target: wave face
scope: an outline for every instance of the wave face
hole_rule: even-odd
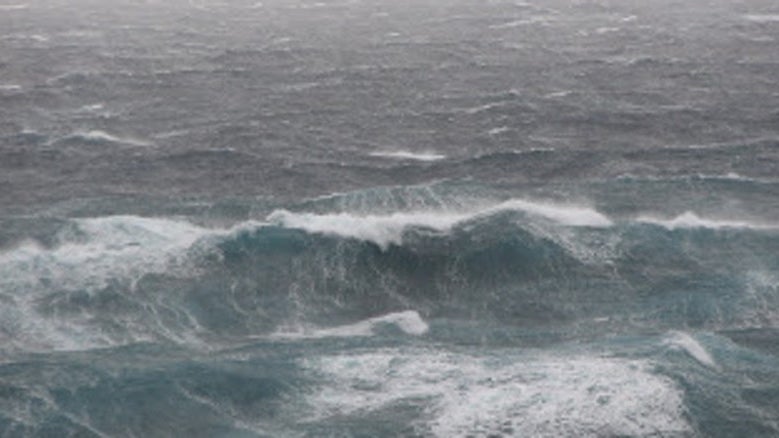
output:
[[[591,203],[524,197],[502,198],[498,192],[477,196],[455,184],[396,188],[331,195],[257,213],[253,219],[195,223],[196,216],[156,217],[125,215],[47,220],[32,226],[21,220],[6,224],[18,234],[0,252],[2,356],[15,396],[5,399],[13,409],[0,423],[21,434],[42,434],[43,417],[63,415],[59,428],[75,432],[112,430],[147,414],[122,403],[152,403],[154,392],[127,393],[127,401],[111,403],[128,414],[112,423],[94,402],[116,390],[126,391],[146,380],[173,382],[161,388],[166,398],[150,404],[160,410],[181,409],[212,427],[261,435],[333,434],[347,422],[356,433],[392,434],[390,423],[422,436],[506,435],[511,436],[640,436],[648,429],[670,436],[707,435],[712,423],[738,424],[734,411],[756,424],[773,411],[768,402],[778,389],[767,380],[756,383],[755,393],[732,403],[739,379],[724,387],[719,376],[754,368],[779,377],[770,346],[750,350],[747,342],[779,325],[778,231],[769,221],[700,214],[609,213]],[[57,356],[74,369],[96,363],[65,381],[45,376],[43,384],[21,371],[14,358]],[[42,402],[50,391],[82,391],[89,381],[92,393]],[[140,361],[131,371],[110,371],[115,356]],[[47,374],[46,362],[32,362],[35,373]],[[158,425],[161,430],[181,431],[176,424]],[[261,377],[247,369],[256,366],[267,370]]]
[[[54,233],[48,246],[24,240],[0,254],[3,285],[9,300],[8,321],[26,320],[24,326],[12,321],[7,328],[19,349],[82,348],[158,339],[187,342],[215,335],[230,337],[269,333],[286,325],[350,322],[412,309],[428,317],[485,318],[519,326],[582,325],[594,330],[619,330],[618,326],[729,328],[747,326],[756,320],[776,321],[773,276],[777,260],[755,254],[769,254],[779,243],[775,229],[697,219],[692,226],[679,227],[638,218],[611,218],[591,207],[512,199],[476,207],[374,214],[340,212],[325,214],[275,210],[262,221],[241,222],[225,228],[207,228],[181,220],[118,216],[66,221]],[[104,318],[105,308],[121,311]]]
[[[82,0],[10,0],[0,3],[0,437],[151,437],[686,438],[779,437],[779,83],[776,54],[779,31],[777,1],[471,0]]]
[[[593,204],[528,197],[502,199],[497,191],[480,197],[446,184],[338,194],[259,212],[251,219],[195,223],[198,216],[152,217],[128,215],[8,222],[6,229],[17,232],[0,253],[2,359],[12,389],[5,401],[13,410],[0,423],[17,434],[44,434],[43,417],[63,415],[57,427],[77,433],[92,430],[114,431],[147,415],[123,403],[150,403],[159,397],[153,391],[129,392],[140,382],[165,380],[164,398],[149,405],[161,410],[182,409],[210,427],[261,435],[334,434],[346,422],[358,433],[389,434],[394,426],[422,436],[512,435],[571,436],[640,436],[647,428],[669,436],[709,435],[713,424],[734,428],[743,415],[755,427],[767,427],[759,419],[771,414],[779,369],[770,337],[779,323],[778,232],[769,221],[699,214],[609,213]],[[63,381],[48,372],[46,361],[20,366],[17,358],[56,357],[74,369],[87,368]],[[112,405],[128,412],[112,423],[96,403],[119,388],[129,397]],[[752,393],[734,398],[744,369],[765,372]],[[116,361],[138,360],[138,368],[116,372]],[[78,392],[72,399],[47,399],[50,391]],[[175,424],[153,426],[173,433],[182,430]],[[720,377],[735,372],[726,385]]]

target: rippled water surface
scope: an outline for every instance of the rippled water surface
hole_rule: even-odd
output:
[[[186,1],[0,0],[0,436],[396,437],[779,437],[779,35],[779,6],[772,1],[462,0]]]

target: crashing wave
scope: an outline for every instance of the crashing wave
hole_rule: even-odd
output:
[[[278,210],[270,214],[266,220],[271,223],[287,228],[300,229],[306,232],[350,238],[373,242],[385,251],[391,244],[400,245],[405,231],[411,227],[429,229],[438,232],[449,232],[454,226],[468,221],[509,211],[517,211],[544,218],[565,226],[582,227],[609,227],[613,222],[606,216],[591,208],[582,206],[555,204],[513,199],[495,205],[463,212],[432,211],[426,212],[408,212],[379,215],[344,213],[318,214],[310,213],[297,213],[284,210]]]
[[[638,222],[651,224],[661,226],[670,230],[696,228],[719,229],[775,229],[775,225],[739,220],[710,219],[701,217],[694,213],[689,211],[670,219],[666,219],[649,216],[641,216],[636,219]]]
[[[668,378],[654,373],[650,364],[642,361],[588,356],[504,357],[493,359],[426,349],[409,351],[387,349],[375,352],[329,356],[303,360],[303,366],[323,379],[323,385],[307,399],[320,421],[331,417],[366,414],[403,403],[422,404],[423,417],[416,432],[439,437],[470,436],[644,436],[647,430],[663,435],[684,435],[693,432],[685,417],[683,392]]]

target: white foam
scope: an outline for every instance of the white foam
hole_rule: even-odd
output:
[[[190,262],[191,250],[198,250],[202,241],[205,252],[211,249],[210,237],[223,237],[245,229],[256,229],[264,224],[249,221],[229,229],[212,229],[200,227],[180,220],[131,216],[113,216],[72,220],[72,226],[63,228],[59,235],[59,244],[48,249],[34,242],[25,242],[13,248],[0,252],[0,293],[5,300],[0,312],[0,333],[9,327],[13,335],[9,346],[29,351],[78,350],[151,340],[154,332],[192,345],[198,341],[192,331],[179,332],[171,329],[161,320],[154,323],[147,320],[139,321],[130,316],[120,322],[125,329],[121,335],[106,333],[94,325],[95,316],[86,308],[81,314],[68,314],[61,318],[57,313],[43,315],[37,310],[39,299],[68,300],[67,290],[90,295],[112,284],[125,282],[131,286],[144,275],[157,273],[175,276],[190,276],[195,268]],[[186,318],[191,327],[198,327],[197,320],[182,309],[176,309],[180,316]],[[151,306],[168,306],[162,300]],[[149,309],[158,318],[156,309]],[[137,299],[128,294],[127,299]]]
[[[674,348],[683,350],[699,363],[710,368],[718,368],[717,364],[708,352],[695,338],[684,332],[672,332],[666,340],[665,344]]]
[[[0,271],[4,278],[3,284],[25,280],[31,285],[44,279],[56,284],[63,289],[82,287],[103,287],[110,278],[132,278],[144,273],[165,272],[171,260],[210,231],[182,221],[131,216],[112,216],[99,218],[79,219],[74,221],[75,228],[70,234],[61,236],[62,243],[54,248],[44,248],[33,242],[26,242],[11,250],[0,253]]]
[[[20,85],[12,84],[0,84],[0,91],[21,91],[22,87]]]
[[[465,113],[471,115],[478,114],[492,109],[497,108],[505,107],[509,102],[504,100],[504,101],[493,102],[478,106],[461,109],[459,110]]]
[[[490,29],[511,29],[517,27],[525,26],[533,24],[541,24],[545,25],[555,20],[555,17],[548,15],[535,15],[528,18],[524,18],[519,20],[508,21],[503,23],[490,25]]]
[[[772,229],[777,228],[776,225],[758,223],[741,220],[735,220],[713,219],[703,218],[692,212],[688,211],[676,217],[670,219],[666,219],[649,216],[641,216],[636,219],[638,222],[647,223],[658,225],[671,230],[691,228],[728,229]]]
[[[779,14],[749,14],[742,17],[746,20],[757,23],[779,23]]]
[[[622,30],[620,27],[600,27],[595,30],[595,33],[600,35],[610,33],[618,32]]]
[[[30,4],[11,4],[9,5],[0,5],[0,10],[4,11],[23,10],[28,8]]]
[[[514,199],[484,208],[461,211],[436,211],[402,212],[379,215],[370,214],[362,215],[351,213],[333,213],[329,214],[297,213],[284,210],[276,210],[267,217],[267,221],[276,225],[288,228],[299,229],[312,233],[337,236],[373,242],[383,249],[387,249],[391,244],[400,245],[405,231],[411,227],[419,227],[443,233],[449,231],[457,224],[480,217],[488,216],[505,211],[522,211],[534,216],[539,216],[566,226],[593,227],[607,227],[613,225],[610,219],[592,208],[574,205],[556,204]]]
[[[116,136],[104,131],[98,130],[91,130],[93,131],[80,132],[73,134],[70,138],[81,138],[87,141],[100,141],[125,144],[136,146],[149,146],[152,144],[146,141],[132,138],[125,138]]]
[[[572,226],[591,227],[609,227],[614,223],[607,217],[593,208],[568,204],[557,204],[516,199],[507,201],[494,208],[495,211],[506,210],[520,210],[532,214],[544,217],[564,225]]]
[[[501,127],[496,127],[488,130],[487,133],[491,136],[495,136],[511,131],[511,128],[510,128],[506,126],[499,126]]]
[[[335,337],[362,337],[374,335],[376,329],[384,325],[391,325],[395,326],[406,334],[418,336],[422,335],[428,331],[428,325],[421,317],[418,312],[409,310],[410,311],[397,312],[372,318],[352,324],[330,328],[321,329],[313,328],[296,328],[292,330],[283,330],[276,333],[270,337],[280,339],[313,339]]]
[[[94,104],[90,104],[82,106],[79,110],[79,111],[90,112],[96,112],[104,109],[105,108],[105,104],[101,103],[96,103]],[[104,132],[101,132],[102,136],[103,137],[105,137],[116,138]],[[92,133],[96,133],[100,131],[91,131]]]
[[[649,432],[662,434],[689,433],[692,429],[685,419],[682,392],[669,378],[653,373],[651,364],[643,361],[585,356],[535,356],[502,353],[499,357],[483,357],[430,350],[403,351],[388,349],[373,352],[339,355],[303,360],[303,366],[321,379],[321,387],[307,399],[316,412],[315,421],[335,416],[366,414],[403,403],[421,407],[423,418],[416,433],[441,437],[487,436],[495,435],[528,436],[642,436]]]
[[[439,232],[448,231],[451,227],[467,218],[468,214],[430,212],[408,213],[396,213],[385,215],[357,215],[349,213],[325,214],[301,213],[294,213],[284,210],[277,210],[268,216],[267,221],[284,227],[305,230],[306,232],[352,238],[373,242],[383,249],[387,249],[390,244],[400,245],[404,231],[411,226],[427,228]]]
[[[745,278],[744,303],[746,304],[738,314],[740,321],[738,328],[749,328],[762,327],[779,328],[779,307],[776,303],[779,298],[779,273],[763,270],[752,270],[746,273]]]
[[[446,158],[446,156],[441,154],[430,152],[413,152],[401,150],[397,151],[378,151],[372,152],[368,155],[375,157],[408,160],[422,161],[426,162],[442,160]]]
[[[560,91],[552,92],[545,95],[544,97],[549,98],[560,98],[570,96],[574,92],[570,90],[562,90]]]

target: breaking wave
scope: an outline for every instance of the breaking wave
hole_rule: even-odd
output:
[[[44,348],[81,349],[161,339],[200,346],[203,337],[224,339],[272,335],[280,339],[367,336],[388,325],[414,336],[426,332],[425,317],[487,318],[521,326],[586,323],[590,330],[612,330],[637,324],[674,330],[692,325],[704,327],[743,327],[777,318],[772,308],[779,300],[775,283],[755,270],[755,253],[768,252],[779,240],[773,230],[686,215],[666,223],[641,218],[635,221],[613,219],[588,206],[512,199],[474,207],[382,213],[350,212],[312,213],[275,210],[262,221],[251,220],[220,228],[201,227],[182,219],[115,216],[67,220],[45,244],[30,237],[0,252],[0,286],[4,303],[0,331],[14,342],[9,347],[35,350]],[[737,227],[740,233],[702,233],[700,229]],[[765,273],[777,268],[771,259],[757,261]],[[629,321],[612,317],[631,313]],[[318,202],[332,205],[332,198]]]
[[[309,232],[358,239],[372,242],[386,250],[390,244],[400,245],[405,231],[412,227],[432,230],[438,232],[447,232],[456,225],[505,212],[518,211],[551,220],[563,225],[587,227],[607,227],[612,225],[612,221],[602,214],[591,208],[571,205],[562,205],[514,199],[494,205],[468,211],[435,211],[407,212],[379,215],[358,215],[350,213],[323,214],[295,213],[285,210],[276,211],[270,214],[267,219],[270,223],[289,228],[301,229]]]
[[[388,350],[317,358],[304,361],[304,366],[326,383],[307,399],[316,412],[314,421],[386,410],[401,402],[414,403],[422,413],[415,432],[440,437],[471,436],[644,436],[649,429],[654,434],[677,436],[690,433],[694,430],[686,421],[683,393],[671,379],[652,373],[652,366],[644,361],[583,356],[565,357],[545,356],[485,358],[425,349],[410,351]]]

